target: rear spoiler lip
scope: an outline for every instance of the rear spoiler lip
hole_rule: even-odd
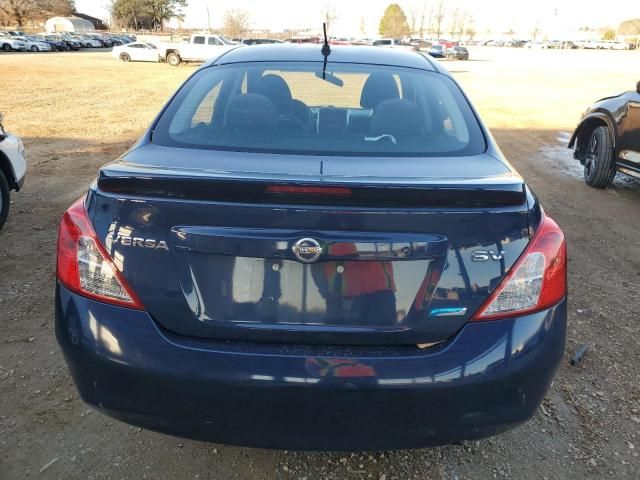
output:
[[[279,173],[275,175],[261,172],[243,171],[230,171],[215,169],[177,169],[118,161],[104,166],[100,170],[97,178],[98,183],[117,180],[138,179],[142,181],[147,179],[168,180],[203,181],[253,182],[272,183],[293,183],[297,182],[314,185],[337,185],[346,184],[377,187],[395,186],[418,187],[422,186],[431,187],[438,186],[454,188],[481,187],[494,186],[502,188],[523,190],[524,180],[517,173],[509,172],[497,175],[466,177],[447,176],[429,177],[404,177],[361,175],[295,174],[285,174]]]
[[[309,205],[341,207],[394,208],[493,208],[515,206],[526,208],[527,200],[525,185],[522,179],[516,176],[478,179],[416,179],[409,182],[405,179],[374,179],[367,177],[339,178],[331,177],[318,179],[313,177],[271,178],[264,175],[240,177],[236,174],[232,176],[176,175],[165,172],[151,173],[147,167],[144,172],[111,172],[105,169],[101,171],[97,181],[97,187],[102,192],[120,196],[165,198],[175,200],[188,200],[267,205]],[[266,193],[266,187],[272,185],[288,185],[292,184],[307,186],[349,186],[352,192],[350,196],[339,196]]]

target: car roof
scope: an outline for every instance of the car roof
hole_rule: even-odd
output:
[[[323,58],[321,51],[322,46],[318,44],[297,45],[285,43],[281,44],[267,44],[251,46],[240,46],[227,51],[219,57],[204,64],[203,68],[215,65],[221,65],[237,63],[260,62],[309,62],[313,61],[322,62]],[[436,63],[420,53],[401,49],[389,49],[365,46],[331,46],[331,53],[328,59],[329,63],[353,63],[404,67],[447,73],[440,67]]]

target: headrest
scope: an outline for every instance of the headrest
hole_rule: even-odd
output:
[[[273,74],[269,74],[260,78],[257,84],[256,93],[263,95],[270,99],[275,104],[279,111],[285,111],[291,108],[290,103],[292,99],[292,95],[289,87],[285,80],[278,75]]]
[[[360,105],[366,109],[373,109],[382,101],[390,99],[399,99],[400,97],[398,86],[396,81],[392,74],[386,73],[371,73],[365,83],[361,94]]]
[[[269,131],[273,130],[277,127],[278,115],[275,105],[270,99],[262,95],[249,93],[235,96],[229,100],[226,108],[224,122],[226,127],[234,129],[256,129],[262,131],[268,130]]]
[[[422,112],[417,105],[409,101],[400,99],[393,99],[380,102],[373,112],[370,125],[370,135],[373,136],[388,134],[398,137],[405,137],[409,135],[416,135],[421,132],[423,124]]]

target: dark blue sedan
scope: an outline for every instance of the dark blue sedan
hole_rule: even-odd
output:
[[[233,48],[196,71],[174,95],[139,141],[124,156],[101,168],[88,193],[65,212],[59,230],[56,295],[56,334],[82,398],[101,412],[131,424],[176,435],[244,446],[315,450],[371,450],[421,447],[489,436],[522,424],[537,411],[563,355],[566,320],[566,247],[562,231],[542,209],[535,195],[503,156],[456,81],[435,62],[420,53],[370,47],[333,47],[322,55],[320,46],[269,45]]]

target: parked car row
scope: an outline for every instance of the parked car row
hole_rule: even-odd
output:
[[[121,34],[117,35],[109,33],[74,33],[68,32],[48,33],[28,34],[18,31],[10,31],[8,32],[0,32],[0,49],[6,52],[15,51],[30,51],[34,52],[51,51],[76,51],[82,48],[110,48],[116,46],[124,45],[135,41],[135,36]]]
[[[595,49],[618,50],[628,50],[636,48],[635,44],[621,41],[607,40],[535,40],[529,40],[513,39],[511,40],[493,40],[466,42],[460,42],[469,45],[501,47],[508,47],[534,49]]]

